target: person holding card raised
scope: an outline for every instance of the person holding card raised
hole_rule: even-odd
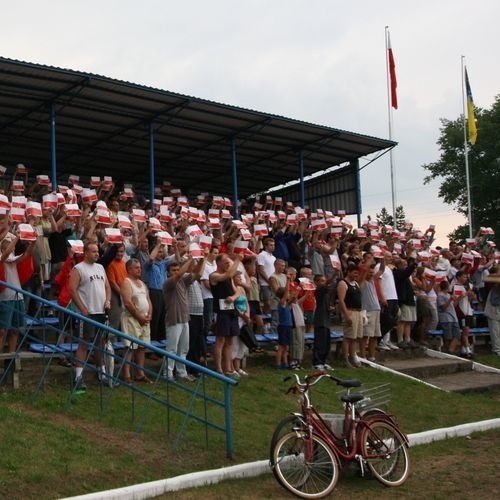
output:
[[[239,331],[238,316],[235,310],[234,301],[234,297],[235,291],[233,283],[233,279],[237,272],[241,259],[241,254],[235,254],[234,260],[231,260],[227,254],[224,253],[217,255],[216,260],[217,270],[210,275],[209,279],[214,300],[214,311],[217,315],[216,320],[216,341],[214,349],[214,358],[216,371],[238,379],[240,376],[233,371],[232,356],[233,337],[239,335]]]
[[[169,276],[163,286],[163,292],[166,308],[165,316],[167,351],[176,355],[185,360],[189,349],[189,322],[190,318],[188,296],[188,287],[202,276],[205,259],[201,258],[196,261],[190,256],[182,265],[175,261],[170,264],[168,271]],[[188,374],[184,363],[167,358],[167,376],[168,380],[174,380],[174,367],[178,379],[188,381],[193,381],[194,377]]]
[[[10,288],[6,287],[0,291],[0,346],[3,346],[4,340],[7,333],[7,348],[9,353],[16,351],[19,329],[24,326],[24,302],[23,295]],[[14,237],[5,237],[0,244],[0,264],[4,267],[5,281],[11,285],[21,289],[17,265],[30,256],[33,250],[34,244],[32,240],[22,255],[15,256],[14,253],[16,245],[20,239],[19,232]],[[13,359],[7,359],[5,362],[5,368],[12,366]]]

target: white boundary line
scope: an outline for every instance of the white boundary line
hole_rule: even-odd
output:
[[[224,480],[252,477],[270,472],[269,460],[259,461],[211,470],[191,473],[167,479],[154,481],[106,491],[71,497],[72,500],[137,500],[155,497],[166,493],[188,488],[198,487],[218,483]],[[458,425],[453,427],[436,429],[408,435],[410,446],[425,444],[439,440],[469,435],[470,433],[500,428],[500,418]]]

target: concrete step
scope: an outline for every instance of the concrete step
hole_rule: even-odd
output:
[[[465,359],[448,357],[440,358],[428,356],[424,349],[406,349],[397,351],[384,352],[383,360],[381,355],[378,361],[385,366],[399,372],[407,374],[448,391],[464,393],[475,392],[500,391],[500,373],[473,371],[473,362]]]
[[[418,358],[426,357],[426,353],[424,348],[420,347],[416,347],[414,348],[410,348],[386,351],[383,350],[377,351],[377,359],[382,362],[396,360],[402,360]]]
[[[485,392],[491,390],[497,391],[500,390],[500,374],[484,372],[471,371],[469,372],[462,372],[451,375],[444,375],[426,379],[427,382],[445,390],[462,393],[479,392]]]
[[[472,369],[472,362],[467,360],[455,359],[441,359],[424,356],[422,357],[404,359],[400,358],[388,360],[387,358],[382,364],[387,367],[423,380],[428,381],[428,379],[445,375],[451,375],[463,372],[470,372]]]

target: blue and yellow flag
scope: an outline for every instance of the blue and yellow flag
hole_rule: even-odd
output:
[[[472,146],[476,143],[477,135],[477,130],[474,109],[474,104],[471,90],[467,73],[467,69],[465,67],[465,82],[466,88],[467,108],[468,130],[468,136],[469,142]]]

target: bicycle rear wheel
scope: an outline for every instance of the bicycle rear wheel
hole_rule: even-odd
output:
[[[339,466],[337,458],[331,448],[320,438],[314,435],[309,438],[297,432],[291,432],[281,437],[275,447],[273,455],[273,472],[280,485],[299,497],[313,499],[321,498],[331,493],[337,484],[339,473]]]
[[[409,474],[410,462],[407,446],[403,437],[397,429],[390,423],[383,421],[376,421],[371,423],[363,430],[361,438],[361,453],[373,475],[382,483],[387,486],[398,486],[404,483]]]

